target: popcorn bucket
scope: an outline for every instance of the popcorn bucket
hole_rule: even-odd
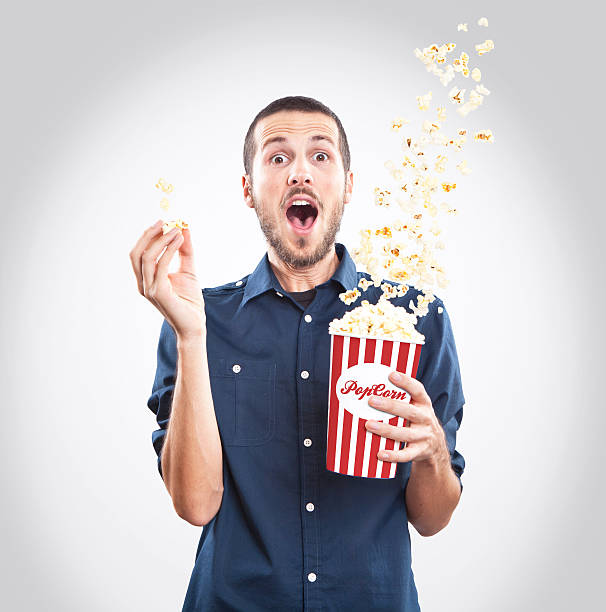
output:
[[[410,395],[389,381],[388,376],[391,371],[398,370],[415,378],[422,345],[385,339],[359,337],[342,333],[331,333],[331,353],[328,409],[326,469],[344,475],[374,478],[395,478],[398,463],[378,460],[378,453],[382,450],[398,450],[406,446],[406,442],[395,442],[365,429],[366,420],[376,420],[403,427],[408,425],[407,419],[371,407],[367,401],[372,395],[376,395],[410,402]]]

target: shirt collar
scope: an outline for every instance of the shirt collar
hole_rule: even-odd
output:
[[[274,273],[268,258],[267,252],[263,257],[255,269],[249,276],[245,288],[241,306],[243,306],[251,299],[269,290],[273,290],[281,293],[285,292]],[[335,281],[340,284],[343,289],[347,291],[357,286],[357,273],[355,263],[349,254],[345,246],[340,243],[335,243],[335,250],[340,262],[338,267],[329,281]]]

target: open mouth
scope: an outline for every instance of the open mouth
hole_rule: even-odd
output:
[[[318,211],[315,205],[306,200],[298,200],[295,198],[290,203],[286,211],[286,216],[289,223],[295,232],[302,234],[307,233],[311,230],[318,216]]]

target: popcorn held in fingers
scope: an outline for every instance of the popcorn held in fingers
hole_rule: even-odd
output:
[[[188,224],[181,219],[177,219],[171,221],[165,222],[162,227],[163,234],[167,233],[172,229],[176,227],[182,230],[188,228]]]

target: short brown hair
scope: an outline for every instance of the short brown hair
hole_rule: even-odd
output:
[[[249,126],[244,143],[243,158],[245,173],[251,176],[252,170],[252,161],[256,152],[256,144],[254,136],[254,131],[258,121],[270,115],[283,111],[320,112],[332,118],[337,125],[339,137],[339,149],[342,159],[345,172],[348,172],[350,168],[350,152],[346,135],[341,122],[335,113],[325,105],[318,101],[312,98],[301,96],[290,96],[275,100],[260,111]]]

